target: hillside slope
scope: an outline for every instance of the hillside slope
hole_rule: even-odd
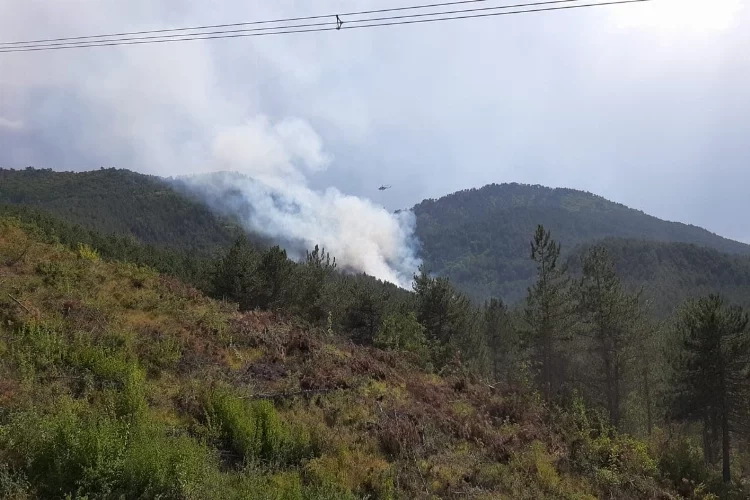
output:
[[[100,232],[132,237],[143,243],[193,251],[206,255],[219,248],[228,246],[241,231],[231,220],[218,217],[202,203],[176,191],[164,179],[123,170],[109,169],[77,173],[35,169],[15,170],[0,169],[0,204],[23,205],[42,209],[69,222],[77,223]]]
[[[661,316],[665,316],[673,311],[687,299],[708,295],[718,290],[732,303],[750,308],[750,257],[746,256],[725,254],[713,249],[685,243],[667,243],[628,239],[609,238],[598,242],[606,246],[624,283],[633,289],[642,287],[646,297],[652,304],[652,310]],[[581,245],[573,250],[568,258],[569,269],[574,277],[580,273],[581,257],[588,245]]]
[[[578,245],[609,237],[632,238],[651,241],[692,243],[732,254],[750,255],[750,246],[718,236],[698,227],[665,221],[581,191],[514,184],[494,185],[463,191],[435,200],[425,200],[413,208],[417,218],[417,234],[422,244],[422,257],[433,271],[451,278],[456,284],[476,298],[482,298],[492,295],[513,302],[523,297],[535,269],[529,258],[529,241],[537,225],[542,223],[563,246],[563,252],[568,252]]]
[[[466,376],[458,365],[439,376],[419,370],[405,354],[356,346],[293,319],[257,312],[241,314],[230,304],[210,300],[179,282],[131,264],[102,262],[88,246],[75,252],[41,242],[11,218],[0,220],[0,498],[250,498],[284,500],[434,498],[512,499],[676,498],[661,484],[667,478],[645,444],[618,434],[580,406],[568,411],[546,409],[530,391],[501,391]]]

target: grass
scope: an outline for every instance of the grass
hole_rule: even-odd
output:
[[[425,372],[418,355],[400,353],[397,347],[407,345],[414,325],[410,318],[394,318],[382,333],[383,349],[360,347],[296,320],[262,312],[238,313],[235,305],[210,300],[184,284],[133,264],[102,262],[95,249],[83,246],[74,251],[38,240],[32,230],[6,218],[0,221],[0,498],[128,498],[316,500],[320,499],[517,498],[663,498],[664,486],[691,467],[691,454],[677,449],[660,457],[643,443],[607,430],[583,407],[552,412],[527,390],[498,394],[480,381],[465,379],[460,373],[442,376]]]

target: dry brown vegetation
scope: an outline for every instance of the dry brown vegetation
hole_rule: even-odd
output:
[[[0,220],[0,496],[7,498],[255,498],[284,499],[355,498],[529,498],[674,498],[647,444],[619,435],[583,407],[565,411],[547,408],[533,391],[523,387],[499,389],[465,374],[458,365],[441,376],[423,371],[405,354],[358,346],[298,320],[268,312],[238,312],[234,304],[211,300],[178,281],[137,266],[102,262],[91,248],[81,247],[78,252],[40,242],[12,220]]]

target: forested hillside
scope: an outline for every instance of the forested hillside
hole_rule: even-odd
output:
[[[750,256],[725,254],[713,249],[685,243],[667,243],[628,239],[608,238],[599,242],[608,249],[619,274],[630,289],[643,288],[645,296],[652,304],[653,311],[661,316],[669,315],[688,298],[695,298],[718,290],[733,303],[750,307]],[[582,257],[591,245],[583,245],[574,249],[567,260],[572,275],[580,275]]]
[[[576,276],[562,266],[559,243],[541,225],[529,236],[535,281],[522,307],[510,309],[498,299],[476,306],[444,279],[418,270],[411,293],[371,278],[338,273],[334,259],[317,246],[295,263],[278,246],[262,250],[242,236],[213,258],[141,246],[131,240],[105,236],[25,208],[0,214],[0,435],[0,498],[259,498],[276,500],[457,498],[688,499],[747,498],[750,385],[744,375],[750,368],[750,332],[746,313],[713,294],[685,303],[676,314],[658,321],[638,295],[627,290],[605,245],[581,249],[582,265]]]
[[[431,270],[450,279],[473,297],[482,299],[493,295],[514,303],[524,297],[533,275],[533,267],[529,260],[529,236],[539,223],[553,231],[566,254],[578,245],[609,237],[635,238],[654,241],[692,243],[732,254],[750,255],[750,246],[718,236],[698,227],[664,221],[591,194],[570,189],[552,189],[544,187],[514,184],[494,185],[458,192],[436,200],[425,200],[413,208],[417,218],[417,233],[422,245],[422,256]],[[630,269],[637,266],[626,264]]]
[[[337,331],[301,319],[317,317],[315,308],[300,310],[301,317],[237,310],[237,304],[213,301],[181,282],[127,262],[103,263],[95,249],[81,244],[75,250],[44,242],[48,231],[7,218],[0,218],[0,402],[0,497],[9,499],[42,498],[133,498],[297,500],[455,498],[469,499],[616,498],[670,498],[673,485],[643,443],[617,432],[582,404],[570,409],[545,407],[530,391],[495,388],[458,364],[444,363],[438,373],[424,367],[431,354],[421,352],[419,323],[407,315],[376,322],[380,348],[353,345]],[[313,285],[325,284],[317,262],[307,267]],[[242,297],[254,297],[258,291],[234,290]]]
[[[747,304],[750,291],[747,269],[750,264],[750,246],[719,237],[697,227],[663,221],[581,191],[508,184],[456,193],[437,200],[426,200],[415,207],[422,256],[431,272],[448,278],[477,303],[494,296],[512,304],[523,300],[535,270],[529,258],[529,236],[540,221],[553,231],[573,272],[579,265],[582,250],[603,238],[617,237],[606,243],[626,284],[632,288],[643,286],[657,313],[668,316],[686,297],[698,296],[720,287],[735,302]],[[0,170],[0,205],[7,205],[2,211],[32,217],[28,207],[41,209],[33,217],[40,225],[79,224],[75,238],[101,247],[116,260],[132,252],[149,255],[133,259],[192,282],[206,279],[204,264],[184,257],[190,253],[205,259],[230,247],[242,231],[233,223],[232,210],[245,211],[254,209],[226,193],[210,204],[214,212],[193,196],[187,184],[115,169],[78,173],[28,169],[15,171]],[[253,235],[246,235],[258,249],[290,242],[270,242]],[[90,240],[100,232],[110,238],[108,242]],[[150,244],[142,250],[132,241]],[[163,253],[176,252],[180,257],[165,257]],[[51,221],[46,213],[62,218]]]
[[[176,191],[164,179],[123,170],[109,169],[77,173],[27,168],[23,170],[0,170],[0,204],[24,205],[42,209],[67,221],[103,232],[132,237],[143,243],[170,247],[175,249],[195,251],[206,255],[217,249],[227,247],[241,231],[229,220],[218,217],[202,203]]]

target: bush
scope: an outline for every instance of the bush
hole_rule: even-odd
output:
[[[659,460],[659,468],[664,476],[671,482],[676,490],[686,497],[694,498],[696,489],[705,489],[716,492],[721,492],[722,482],[720,475],[706,466],[703,456],[702,446],[690,439],[683,436],[662,447]],[[702,494],[696,498],[705,498]]]
[[[658,468],[645,443],[616,431],[601,413],[587,408],[581,399],[575,398],[570,409],[563,414],[563,421],[568,433],[567,441],[571,443],[570,461],[574,469],[593,480],[602,491],[609,493],[619,490],[633,490],[642,495],[651,493],[656,487],[655,480],[658,476]]]
[[[76,346],[71,351],[68,357],[69,363],[75,368],[88,370],[106,387],[110,387],[119,416],[129,416],[136,417],[142,414],[146,409],[145,392],[145,374],[135,361],[128,360],[124,353],[97,346],[88,345],[85,340],[79,339]]]
[[[87,496],[91,498],[202,498],[199,494],[203,486],[219,476],[215,461],[205,447],[186,437],[169,437],[164,429],[152,423],[132,424],[124,420],[100,411],[93,411],[69,400],[62,400],[47,414],[32,410],[15,414],[0,436],[0,441],[6,460],[17,476],[22,473],[35,487],[36,493],[42,497]],[[0,486],[5,483],[0,474]],[[17,488],[24,483],[16,483]]]
[[[94,249],[87,245],[82,243],[79,243],[77,248],[78,252],[78,256],[83,259],[94,262],[100,260],[99,252],[95,249]]]
[[[38,371],[48,370],[61,364],[67,354],[67,344],[65,338],[55,327],[42,323],[22,324],[16,331],[13,340],[10,344],[10,354],[14,364],[20,373],[21,377],[26,380],[32,379]]]
[[[216,389],[208,395],[205,407],[209,425],[223,440],[228,448],[241,455],[247,461],[260,460],[275,464],[292,464],[312,455],[311,437],[303,428],[286,423],[280,418],[272,403],[263,400],[247,402],[225,389]]]
[[[412,312],[408,314],[393,314],[386,317],[383,321],[375,337],[375,345],[380,348],[410,352],[416,355],[421,363],[424,364],[430,361],[430,352],[429,345],[426,338],[424,328],[417,319],[416,314]]]

